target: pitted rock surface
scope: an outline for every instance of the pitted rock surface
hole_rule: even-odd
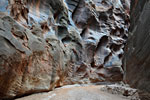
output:
[[[1,0],[0,3],[0,72],[0,98],[12,98],[16,96],[20,96],[33,93],[52,90],[53,88],[58,87],[69,84],[84,83],[91,83],[113,81],[121,81],[123,76],[122,62],[122,58],[124,53],[124,45],[128,36],[129,20],[129,4],[128,0]]]

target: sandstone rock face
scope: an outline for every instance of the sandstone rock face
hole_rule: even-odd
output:
[[[0,72],[0,98],[4,99],[8,98],[12,98],[16,96],[20,96],[37,92],[46,91],[52,90],[53,88],[69,84],[82,83],[92,83],[110,81],[118,81],[122,80],[123,75],[122,62],[122,56],[124,52],[123,50],[125,42],[126,42],[129,24],[129,4],[127,0],[63,0],[5,0],[1,0],[0,3]]]
[[[150,33],[150,0],[132,0],[131,5],[131,25],[129,34],[129,38],[127,44],[124,62],[125,76],[125,81],[131,85],[131,86],[145,91],[150,92],[150,66],[149,68],[150,62],[150,51],[149,49],[150,45],[150,41],[149,37]],[[147,99],[142,99],[145,100]]]
[[[69,14],[70,14],[75,25],[78,29],[81,37],[82,39],[83,50],[82,51],[82,62],[73,66],[73,72],[71,72],[72,76],[71,79],[74,83],[78,82],[82,83],[86,82],[87,83],[92,82],[92,83],[104,81],[118,81],[122,79],[123,71],[121,67],[122,63],[122,59],[124,44],[128,35],[127,35],[129,23],[129,14],[128,16],[129,9],[129,5],[127,1],[113,0],[114,1],[104,0],[66,0],[67,4],[68,4]]]

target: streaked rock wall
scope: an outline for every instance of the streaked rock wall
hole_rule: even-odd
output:
[[[150,38],[149,40],[150,32],[150,0],[132,0],[131,5],[131,25],[129,34],[129,38],[127,44],[127,46],[125,52],[124,66],[125,72],[125,81],[131,85],[131,86],[139,89],[145,91],[150,92],[150,66]],[[145,100],[147,99],[142,99]]]

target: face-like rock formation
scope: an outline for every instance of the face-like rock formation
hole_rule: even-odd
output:
[[[69,84],[81,83],[91,83],[111,81],[121,81],[123,76],[122,61],[124,45],[126,42],[129,24],[129,4],[128,0],[7,0],[1,0],[0,3],[0,98],[11,98],[17,96],[21,96],[25,94],[29,94],[44,91],[48,91],[56,87],[57,87]]]

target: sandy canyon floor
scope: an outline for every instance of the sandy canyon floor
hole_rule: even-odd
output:
[[[58,88],[53,91],[45,93],[41,93],[35,94],[21,98],[15,100],[139,100],[138,96],[135,89],[132,89],[128,87],[124,87],[115,85],[83,85],[84,86],[78,85],[68,85],[70,86],[66,86],[59,88]]]

